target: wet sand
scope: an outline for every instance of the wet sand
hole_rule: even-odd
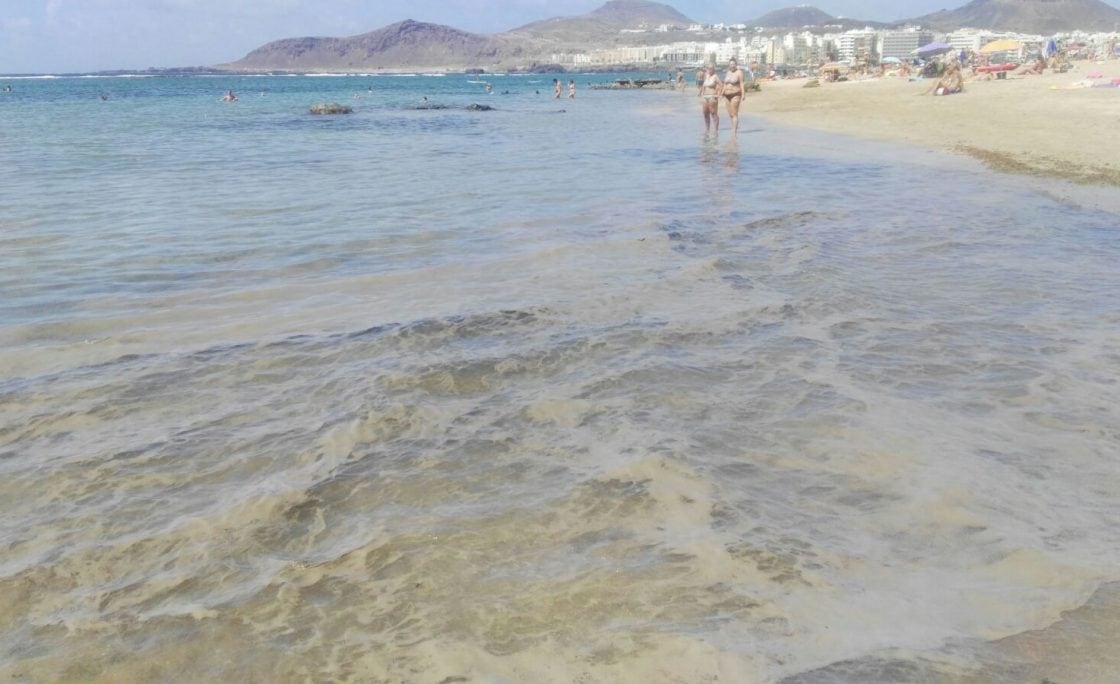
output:
[[[1102,63],[1078,62],[1070,73],[967,82],[964,94],[947,97],[922,96],[933,81],[912,81],[895,77],[823,84],[817,88],[805,88],[805,79],[763,83],[762,91],[748,99],[745,111],[779,123],[881,140],[901,142],[970,155],[1001,171],[1060,178],[1080,183],[1120,186],[1120,141],[1112,133],[1120,120],[1120,88],[1074,88],[1091,73],[1103,73],[1102,83],[1120,77],[1120,59]]]

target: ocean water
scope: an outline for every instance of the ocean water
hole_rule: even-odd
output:
[[[988,172],[964,159],[744,121],[739,136],[706,136],[693,92],[592,90],[611,76],[577,76],[577,99],[552,100],[549,76],[488,76],[495,93],[457,76],[17,79],[0,104],[0,679],[13,682],[356,681],[415,682],[1118,682],[1120,673],[1120,269],[1120,215],[1071,187]],[[313,117],[306,109],[322,101],[353,105],[348,117]]]

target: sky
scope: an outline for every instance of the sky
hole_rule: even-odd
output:
[[[237,60],[255,48],[275,39],[302,36],[348,36],[363,33],[406,19],[437,23],[479,33],[499,33],[542,18],[580,15],[600,7],[605,0],[0,0],[0,73],[64,73],[156,67],[206,66]],[[966,4],[965,0],[717,0],[669,0],[665,2],[696,21],[707,23],[745,21],[771,10],[808,3],[834,15],[873,20],[891,20],[911,17]]]

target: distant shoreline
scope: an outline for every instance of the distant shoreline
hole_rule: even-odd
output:
[[[0,79],[87,78],[139,77],[243,76],[320,76],[324,75],[361,76],[427,74],[458,75],[495,75],[554,74],[651,73],[667,72],[673,70],[652,65],[625,64],[609,65],[590,65],[585,68],[573,69],[557,64],[549,64],[495,71],[467,67],[461,68],[431,67],[341,70],[337,69],[303,70],[251,69],[224,69],[209,67],[200,67],[55,73],[26,73],[0,74]]]

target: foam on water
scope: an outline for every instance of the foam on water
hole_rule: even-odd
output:
[[[215,79],[122,81],[137,107],[109,112],[82,95],[80,79],[26,84],[0,125],[0,183],[15,190],[0,197],[0,606],[0,675],[10,680],[192,681],[317,679],[470,681],[1111,681],[1117,625],[1120,361],[1116,214],[1049,195],[944,157],[749,124],[737,144],[700,138],[694,98],[661,92],[589,91],[559,106],[519,77],[493,79],[499,112],[407,111],[420,95],[459,106],[481,96],[458,79],[378,79],[387,92],[364,92],[369,79],[231,79],[243,98],[234,108],[214,100]],[[310,120],[305,105],[357,92],[364,96],[350,121]],[[48,111],[67,118],[65,124],[25,115]]]

